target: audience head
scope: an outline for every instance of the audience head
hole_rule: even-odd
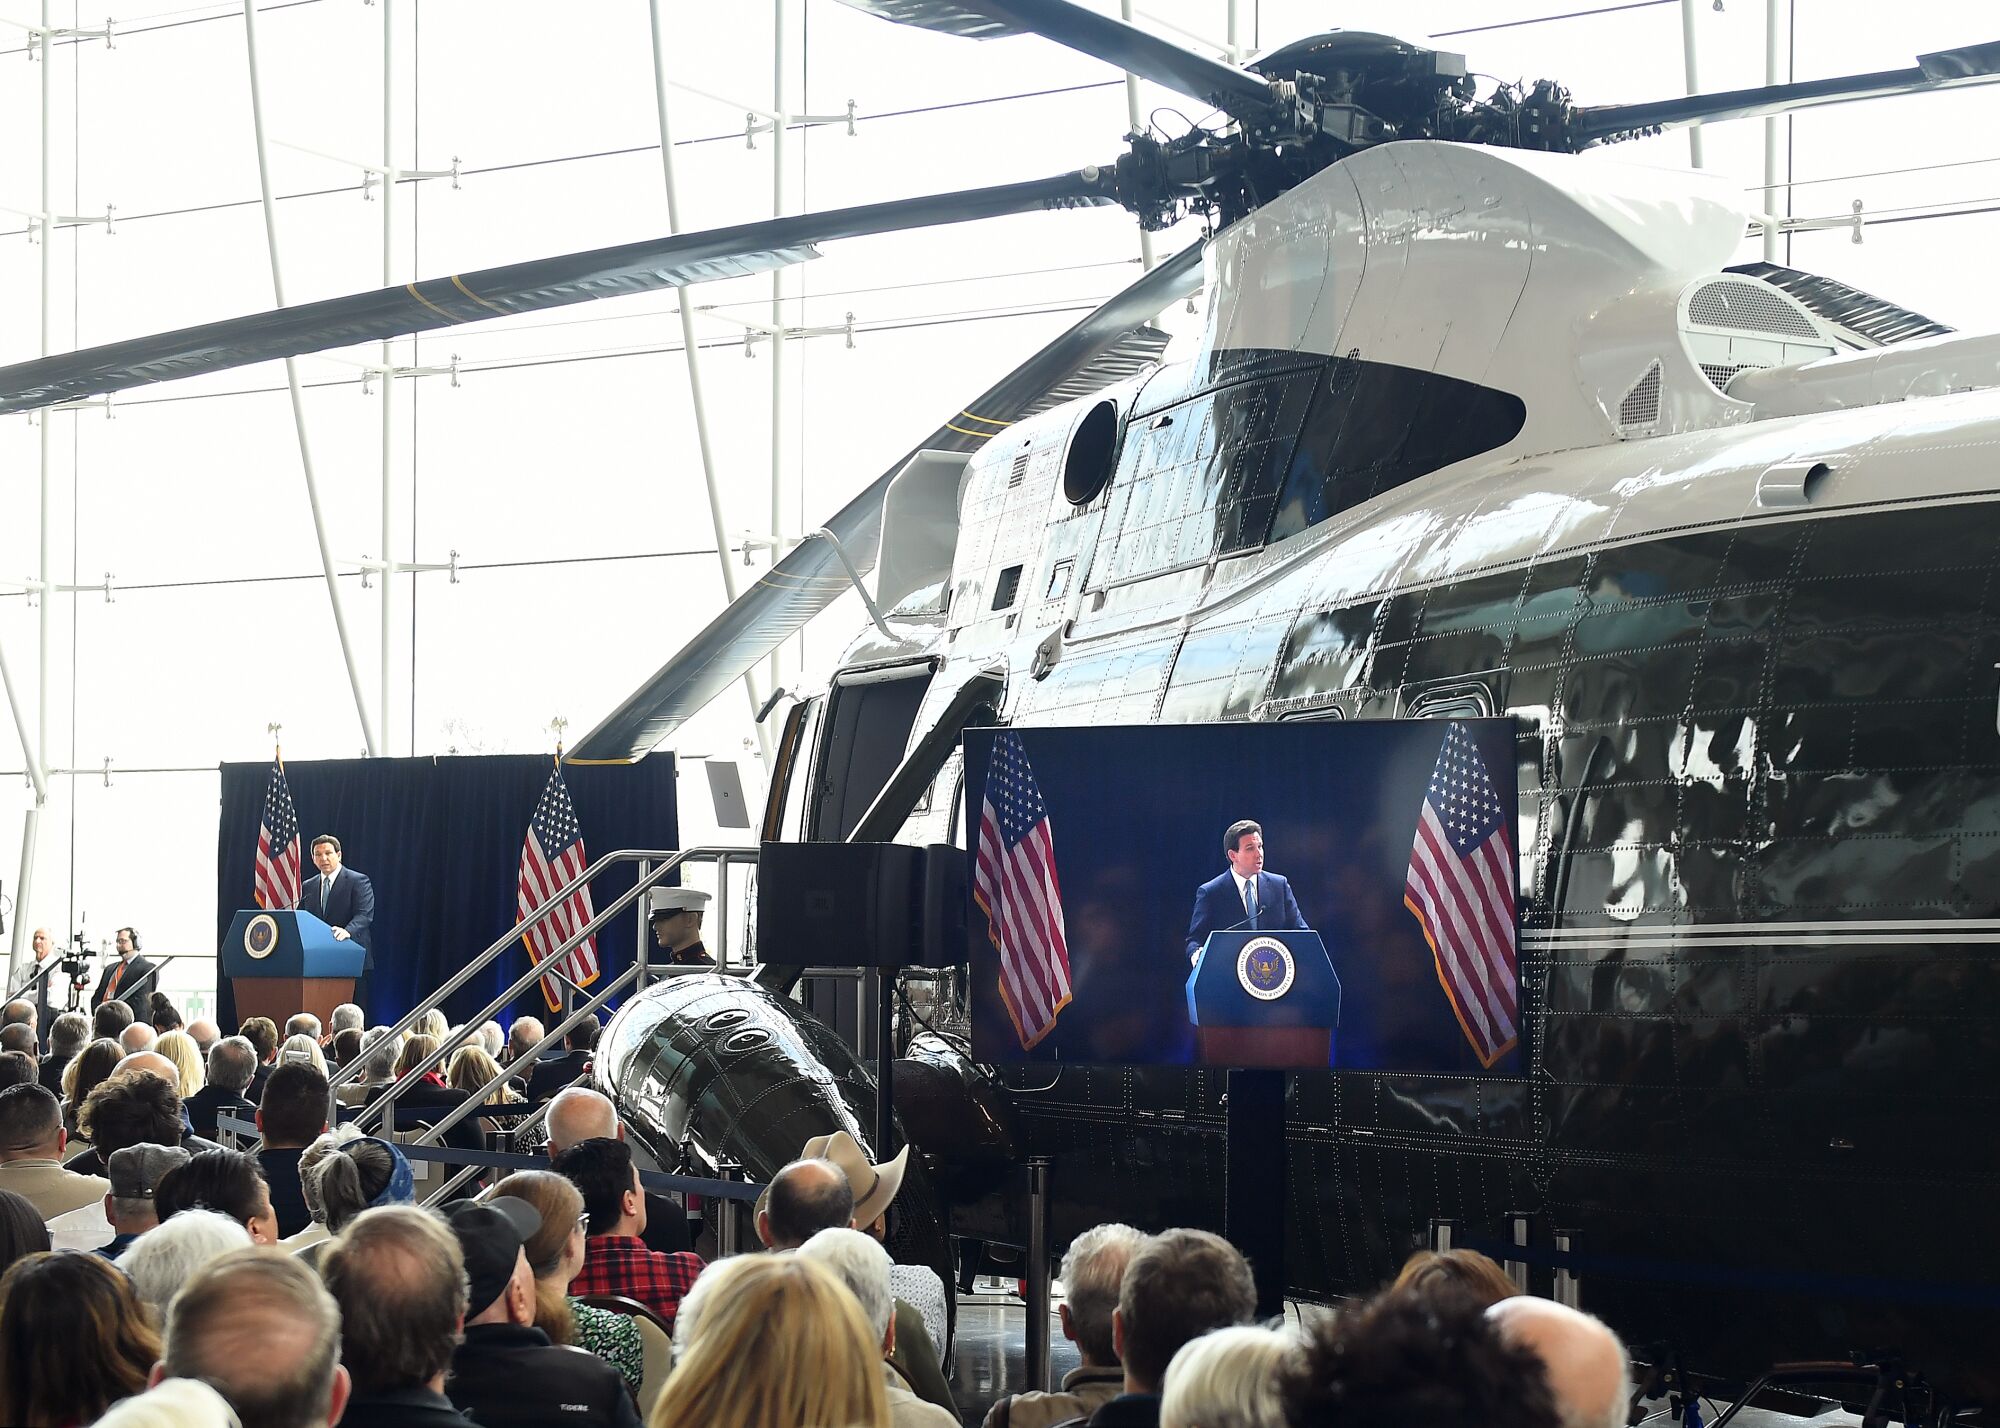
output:
[[[757,1210],[755,1225],[760,1240],[769,1249],[795,1249],[826,1228],[850,1228],[854,1217],[854,1195],[847,1177],[839,1167],[826,1159],[801,1159],[787,1164],[772,1178]]]
[[[115,1404],[92,1428],[242,1428],[241,1422],[225,1398],[208,1384],[189,1379],[159,1377],[156,1365],[155,1382],[142,1393]]]
[[[439,1386],[449,1367],[467,1309],[469,1291],[464,1260],[457,1238],[439,1219],[410,1205],[368,1210],[346,1227],[327,1249],[321,1260],[322,1278],[341,1310],[342,1357],[358,1394],[371,1395],[409,1388]]]
[[[645,1226],[645,1202],[630,1147],[622,1141],[598,1136],[572,1145],[554,1158],[552,1168],[576,1184],[589,1217],[588,1233],[590,1237],[642,1234]]]
[[[301,1153],[297,1168],[302,1197],[312,1219],[317,1223],[324,1225],[324,1212],[318,1198],[315,1184],[317,1167],[329,1156],[337,1153],[339,1146],[347,1141],[359,1138],[361,1134],[353,1125],[339,1125],[318,1136]]]
[[[880,1165],[873,1164],[852,1135],[844,1130],[808,1140],[801,1153],[800,1159],[823,1158],[832,1162],[845,1174],[854,1192],[853,1225],[879,1239],[886,1237],[886,1213],[901,1188],[909,1153],[908,1143],[892,1159]]]
[[[56,1017],[49,1031],[50,1054],[63,1063],[75,1057],[91,1040],[90,1020],[80,1012],[64,1012]]]
[[[242,1225],[257,1244],[276,1244],[280,1236],[267,1184],[258,1161],[248,1153],[219,1148],[194,1154],[186,1164],[167,1173],[160,1182],[155,1197],[163,1224],[182,1211],[193,1209],[213,1210]]]
[[[1597,1318],[1549,1300],[1517,1295],[1488,1307],[1486,1318],[1507,1344],[1532,1352],[1543,1366],[1558,1411],[1560,1428],[1624,1428],[1632,1395],[1625,1348],[1615,1334]]]
[[[1059,1271],[1067,1300],[1060,1309],[1064,1335],[1076,1343],[1084,1366],[1110,1367],[1120,1363],[1113,1343],[1112,1316],[1117,1306],[1123,1276],[1132,1256],[1146,1243],[1145,1234],[1123,1223],[1104,1223],[1072,1239]]]
[[[574,1337],[573,1319],[567,1301],[568,1286],[580,1270],[584,1260],[583,1202],[581,1194],[567,1178],[551,1171],[521,1171],[508,1176],[493,1186],[493,1195],[516,1198],[532,1206],[539,1217],[539,1226],[522,1247],[535,1283],[535,1327],[543,1330],[556,1343],[570,1343]]]
[[[0,1051],[0,1089],[12,1086],[33,1083],[39,1084],[39,1065],[32,1055],[13,1050]],[[17,1026],[8,1030],[26,1030]]]
[[[157,1077],[174,1087],[177,1096],[179,1083],[179,1067],[167,1057],[153,1050],[127,1053],[114,1068],[113,1074],[129,1071],[140,1071]]]
[[[334,1061],[344,1069],[360,1058],[362,1049],[362,1031],[357,1028],[343,1028],[334,1032],[331,1044]]]
[[[206,1081],[203,1058],[193,1038],[184,1031],[170,1030],[159,1037],[153,1048],[155,1052],[170,1061],[176,1069],[176,1089],[184,1100],[202,1090]]]
[[[134,1019],[132,1008],[124,1001],[112,999],[100,1004],[93,1013],[93,1037],[116,1041],[122,1032]]]
[[[571,1050],[589,1050],[595,1048],[601,1031],[601,1025],[593,1015],[580,1020],[564,1034],[564,1045]]]
[[[507,1045],[507,1036],[498,1021],[488,1020],[480,1025],[476,1032],[477,1042],[490,1056],[498,1059]]]
[[[20,1053],[31,1058],[36,1056],[38,1049],[37,1031],[32,1023],[14,1022],[0,1028],[0,1051]]]
[[[599,1092],[583,1087],[572,1087],[559,1093],[550,1103],[545,1123],[548,1139],[548,1150],[552,1159],[566,1149],[585,1140],[597,1138],[622,1139],[622,1129],[613,1103]]]
[[[502,1075],[501,1067],[481,1044],[468,1043],[454,1052],[448,1063],[447,1083],[451,1088],[469,1093],[476,1093]],[[514,1094],[504,1082],[486,1097],[486,1105],[506,1102]]]
[[[1460,1428],[1471,1422],[1486,1428],[1547,1428],[1557,1420],[1555,1406],[1539,1362],[1530,1351],[1507,1344],[1469,1296],[1443,1295],[1427,1299],[1407,1293],[1391,1292],[1313,1323],[1305,1333],[1303,1346],[1278,1369],[1278,1386],[1288,1428],[1347,1428],[1354,1424],[1393,1424],[1400,1428]]]
[[[510,1061],[519,1059],[545,1037],[544,1024],[537,1017],[525,1016],[516,1019],[508,1034],[506,1048]]]
[[[1410,1256],[1389,1288],[1393,1291],[1404,1291],[1423,1297],[1444,1293],[1469,1296],[1483,1308],[1521,1293],[1501,1267],[1484,1254],[1468,1249],[1455,1249],[1443,1252],[1421,1251]]]
[[[125,1146],[139,1144],[178,1145],[183,1137],[181,1100],[172,1083],[157,1072],[142,1068],[124,1068],[113,1073],[91,1092],[78,1115],[79,1132],[96,1148],[101,1160]]]
[[[408,1037],[395,1064],[394,1075],[398,1079],[409,1075],[413,1068],[437,1050],[440,1038],[419,1032]]]
[[[524,1248],[540,1227],[540,1214],[526,1201],[495,1195],[479,1201],[463,1200],[447,1205],[443,1215],[459,1242],[468,1283],[467,1324],[533,1325],[536,1311],[535,1280]]]
[[[302,1012],[292,1016],[287,1022],[284,1031],[284,1037],[288,1039],[302,1034],[316,1041],[322,1036],[322,1025],[319,1018],[311,1013]]]
[[[221,1391],[246,1428],[305,1428],[337,1422],[348,1397],[348,1377],[339,1361],[341,1313],[313,1270],[290,1255],[243,1249],[214,1259],[197,1271],[173,1302],[166,1324],[163,1357],[154,1374],[202,1381]]]
[[[340,1031],[351,1030],[359,1032],[365,1024],[365,1015],[363,1009],[357,1004],[350,1002],[337,1005],[331,1014],[330,1029],[336,1036]]]
[[[198,1018],[188,1025],[186,1029],[205,1058],[221,1038],[220,1029],[215,1022],[207,1018]]]
[[[320,1217],[330,1232],[338,1233],[369,1209],[408,1204],[414,1199],[414,1175],[407,1160],[395,1145],[375,1137],[362,1137],[336,1142],[308,1174],[302,1160],[302,1190],[309,1202],[317,1205]]]
[[[182,1286],[206,1263],[230,1251],[252,1247],[252,1239],[243,1225],[223,1214],[207,1210],[187,1210],[168,1218],[163,1212],[159,1226],[142,1234],[119,1259],[118,1268],[128,1275],[139,1298],[164,1318],[168,1306]]]
[[[168,1174],[189,1162],[190,1154],[184,1147],[142,1144],[120,1148],[107,1157],[105,1173],[111,1187],[106,1199],[107,1216],[120,1234],[143,1234],[159,1224],[158,1187]]]
[[[1114,1347],[1124,1368],[1126,1392],[1157,1393],[1168,1364],[1183,1344],[1215,1329],[1249,1322],[1255,1313],[1256,1294],[1248,1264],[1234,1247],[1214,1233],[1189,1229],[1171,1229],[1149,1239],[1133,1253],[1123,1278],[1114,1319]]]
[[[14,1191],[0,1190],[0,1275],[17,1261],[30,1254],[50,1251],[51,1240],[47,1225],[33,1203]]]
[[[304,1148],[326,1130],[330,1092],[327,1076],[309,1064],[282,1064],[269,1076],[255,1119],[267,1148]]]
[[[157,1039],[157,1033],[150,1023],[134,1020],[125,1026],[117,1037],[123,1051],[129,1055],[150,1051]]]
[[[217,1040],[209,1051],[206,1074],[208,1084],[240,1097],[254,1080],[259,1061],[255,1046],[241,1035]]]
[[[438,1008],[432,1008],[421,1016],[412,1029],[416,1033],[430,1036],[436,1041],[442,1041],[450,1032],[449,1022],[444,1012]]]
[[[324,1052],[315,1038],[302,1034],[295,1034],[288,1037],[282,1045],[277,1063],[280,1067],[294,1065],[308,1066],[316,1070],[324,1080],[328,1075]]]
[[[1160,1415],[1160,1428],[1286,1428],[1276,1380],[1276,1370],[1298,1346],[1293,1335],[1261,1327],[1239,1325],[1222,1328],[1190,1341],[1174,1354],[1165,1375]]]
[[[382,1084],[394,1079],[400,1044],[387,1028],[377,1026],[365,1031],[362,1038],[363,1080],[369,1083]]]
[[[152,1025],[156,1032],[162,1034],[182,1028],[184,1024],[181,1014],[170,998],[164,992],[156,991],[149,996],[147,1021]]]
[[[280,1040],[275,1022],[268,1017],[251,1017],[242,1022],[239,1029],[239,1035],[250,1042],[255,1049],[260,1064],[268,1064],[274,1059]]]
[[[38,1023],[37,1009],[33,1001],[20,998],[9,1000],[0,1009],[0,1029],[17,1024],[23,1024],[34,1030]]]
[[[67,1066],[63,1074],[64,1101],[74,1110],[79,1110],[92,1091],[110,1076],[124,1053],[116,1040],[100,1038],[89,1042]]]
[[[0,1280],[0,1422],[18,1425],[65,1425],[92,1422],[113,1403],[142,1391],[161,1346],[126,1276],[99,1255],[82,1253],[34,1253],[16,1262]]]
[[[65,1142],[60,1104],[52,1093],[36,1082],[8,1086],[0,1092],[0,1163],[33,1159],[59,1159]]]
[[[716,1428],[794,1428],[798,1425],[849,1425],[853,1428],[887,1428],[889,1418],[879,1340],[855,1299],[826,1266],[798,1255],[743,1255],[719,1262],[704,1272],[676,1320],[677,1363],[654,1405],[650,1422],[712,1425]],[[695,1292],[702,1295],[692,1324],[686,1314]]]
[[[885,1248],[872,1237],[845,1227],[820,1230],[798,1248],[798,1256],[820,1263],[832,1272],[855,1298],[876,1341],[885,1352],[893,1349],[895,1298],[891,1284],[892,1262]]]

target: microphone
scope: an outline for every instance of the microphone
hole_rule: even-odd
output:
[[[1226,933],[1244,929],[1250,923],[1256,920],[1255,916],[1249,916],[1230,926],[1211,930],[1211,936],[1220,933]],[[1191,962],[1198,963],[1200,954],[1198,950]]]

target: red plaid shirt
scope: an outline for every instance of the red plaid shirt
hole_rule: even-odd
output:
[[[568,1290],[573,1297],[600,1294],[622,1295],[648,1306],[672,1328],[681,1300],[706,1264],[699,1255],[692,1252],[662,1253],[649,1250],[638,1236],[606,1236],[587,1237],[585,1263]]]

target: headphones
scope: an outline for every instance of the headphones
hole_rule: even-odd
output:
[[[129,934],[134,954],[141,950],[141,938],[137,929],[132,927],[118,929]]]

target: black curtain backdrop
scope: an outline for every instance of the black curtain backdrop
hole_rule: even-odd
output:
[[[288,761],[285,771],[299,816],[305,876],[313,876],[308,840],[324,832],[341,838],[346,865],[370,877],[377,896],[372,941],[375,966],[366,1009],[370,1025],[398,1019],[514,924],[519,857],[530,819],[553,764],[547,755]],[[565,766],[564,772],[589,858],[628,848],[672,849],[678,846],[675,768],[672,754],[662,752],[630,765]],[[223,764],[218,859],[218,947],[237,910],[253,906],[254,860],[271,764],[265,762]],[[498,959],[443,1005],[454,1025],[469,1018],[530,967],[527,952],[523,948]],[[608,979],[632,965],[636,909],[628,909],[599,933],[600,962]],[[599,909],[635,884],[637,864],[615,866],[591,884]],[[510,1025],[513,1014],[546,1014],[539,987],[531,987],[499,1020]],[[218,1010],[226,1033],[237,1026],[232,987],[218,975]]]

